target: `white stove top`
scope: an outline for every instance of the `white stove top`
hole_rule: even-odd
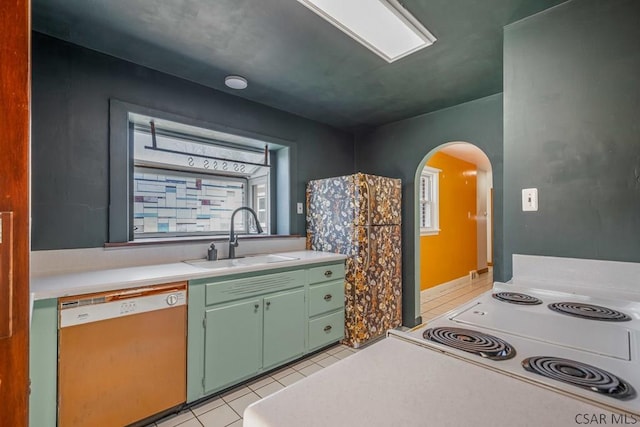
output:
[[[549,282],[539,283],[529,283],[524,284],[495,283],[491,291],[409,332],[390,331],[389,335],[496,371],[615,411],[640,415],[640,304],[639,299],[627,298],[628,290],[624,290],[624,299],[612,288],[607,297],[603,297],[604,292],[594,292],[597,296],[575,294],[575,288]],[[551,379],[525,370],[522,366],[523,359],[535,356],[550,356],[573,360],[597,367],[617,376],[635,388],[635,395],[623,400]],[[436,327],[451,327],[468,329],[492,335],[509,343],[516,350],[516,356],[506,360],[492,360],[422,338],[424,331]],[[620,311],[630,316],[631,320],[618,322],[583,319],[556,312],[548,308],[548,304],[557,302],[576,302],[601,306]],[[491,297],[494,292],[514,292],[521,293],[540,299],[544,303],[537,305],[521,305],[504,302]]]

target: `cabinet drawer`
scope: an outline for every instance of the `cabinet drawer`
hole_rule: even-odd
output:
[[[340,311],[314,319],[309,321],[309,345],[310,351],[314,349],[339,340],[344,337],[344,310],[340,310]]]
[[[308,270],[308,278],[310,284],[322,282],[339,279],[344,277],[345,273],[345,267],[344,263],[339,263],[341,264],[336,264],[312,268]]]
[[[298,270],[272,274],[260,275],[211,283],[205,285],[206,289],[205,297],[206,305],[210,305],[238,299],[246,298],[258,295],[304,286],[305,270]]]
[[[311,317],[323,313],[335,310],[344,306],[344,280],[340,279],[329,283],[311,286],[309,289],[309,316]]]

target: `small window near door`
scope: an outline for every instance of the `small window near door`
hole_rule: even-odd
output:
[[[439,174],[440,170],[425,166],[420,177],[420,223],[421,235],[434,235],[439,233],[439,202],[438,198],[439,178]]]

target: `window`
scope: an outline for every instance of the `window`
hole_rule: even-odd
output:
[[[133,177],[132,181],[133,215],[132,227],[134,239],[151,237],[225,234],[229,232],[232,212],[239,207],[248,206],[255,210],[265,232],[269,233],[269,178],[268,149],[265,143],[255,141],[251,144],[245,144],[219,132],[136,114],[129,114],[129,132],[133,147]],[[254,232],[256,227],[252,216],[244,210],[235,215],[234,227],[239,233]]]
[[[438,197],[439,179],[439,174],[440,170],[425,166],[420,177],[420,227],[422,235],[431,235],[439,233],[439,201]]]
[[[266,231],[269,227],[268,219],[269,209],[268,175],[249,180],[249,187],[253,208],[257,214],[258,220],[262,228]]]
[[[292,159],[297,159],[297,147],[295,141],[184,116],[117,100],[109,99],[109,208],[108,245],[117,246],[145,238],[170,237],[227,234],[231,214],[235,206],[248,206],[254,208],[266,233],[284,235],[304,233],[304,225],[295,214],[295,206],[292,200],[297,197],[297,165]],[[254,221],[244,209],[236,214],[234,228],[243,231],[254,232]],[[172,202],[175,193],[175,213],[164,210],[153,211],[154,196],[157,210],[167,208],[167,201]],[[156,187],[146,187],[147,193],[135,188],[136,180]],[[197,209],[189,211],[189,219],[194,221],[185,221],[177,215],[188,216],[185,208],[195,205]],[[153,120],[155,133],[150,129]]]

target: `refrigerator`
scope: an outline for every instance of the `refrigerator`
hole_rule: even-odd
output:
[[[385,334],[387,330],[401,325],[402,301],[401,240],[401,180],[358,173],[351,175],[310,181],[307,186],[306,197],[307,218],[306,245],[307,249],[347,255],[345,281],[345,336],[343,343],[356,348]]]

